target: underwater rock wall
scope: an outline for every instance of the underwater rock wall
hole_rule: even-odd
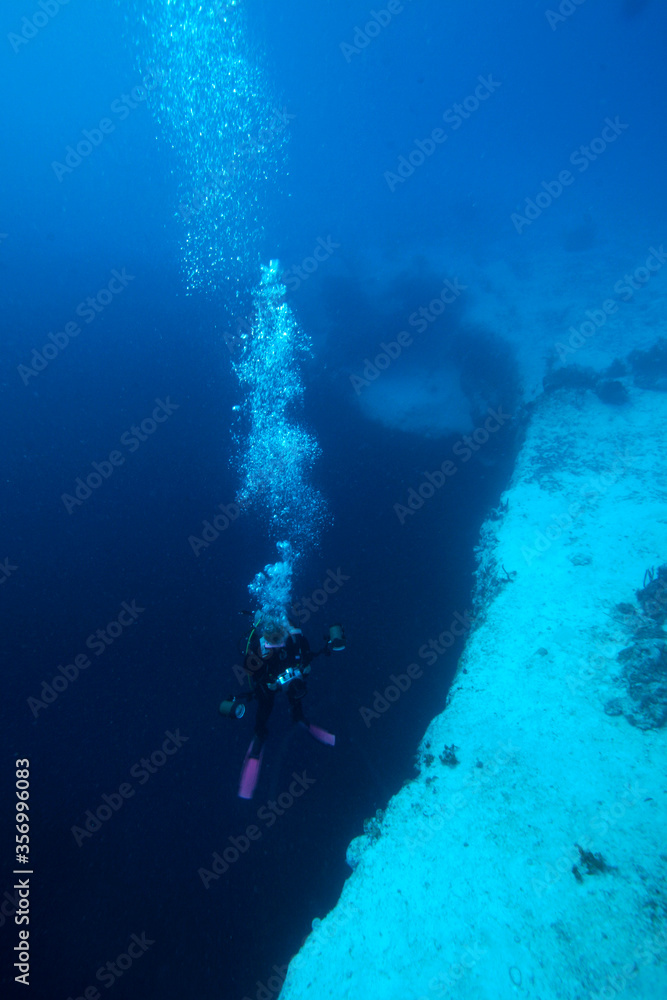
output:
[[[399,792],[347,852],[353,869],[335,909],[319,922],[290,966],[280,999],[421,1000],[448,996],[463,1000],[578,1000],[667,996],[667,897],[665,890],[667,809],[665,705],[638,715],[636,705],[665,698],[664,608],[659,566],[667,560],[667,395],[631,388],[626,406],[608,406],[588,390],[559,390],[538,400],[511,484],[483,531],[477,583],[477,616],[444,711],[432,721],[419,749],[419,775]]]

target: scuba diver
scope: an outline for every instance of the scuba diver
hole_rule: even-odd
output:
[[[274,705],[276,691],[285,687],[293,722],[302,726],[318,741],[331,746],[335,745],[335,736],[305,719],[302,702],[307,690],[305,678],[310,671],[312,662],[319,654],[329,656],[333,650],[345,649],[345,640],[342,625],[330,626],[329,636],[323,648],[313,652],[301,630],[289,624],[286,618],[275,616],[256,621],[245,646],[243,670],[248,679],[250,690],[237,695],[231,695],[221,703],[219,710],[222,715],[239,719],[245,715],[245,703],[255,698],[258,702],[254,733],[242,766],[238,795],[245,799],[251,799],[258,781],[265,741],[268,734],[268,720]]]

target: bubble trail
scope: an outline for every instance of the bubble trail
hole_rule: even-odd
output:
[[[320,533],[327,521],[326,504],[321,495],[310,483],[312,468],[321,451],[316,439],[294,419],[302,403],[303,389],[300,370],[300,361],[310,354],[310,340],[300,327],[284,297],[286,290],[279,277],[279,261],[273,260],[268,267],[262,267],[262,277],[253,297],[255,312],[250,334],[244,335],[245,344],[241,360],[233,365],[246,399],[241,409],[245,432],[239,439],[238,462],[242,479],[237,501],[243,508],[255,510],[265,518],[272,538],[287,537],[295,548],[297,557],[305,550],[317,545]]]

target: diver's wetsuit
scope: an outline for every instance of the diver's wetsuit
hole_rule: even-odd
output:
[[[277,678],[291,668],[304,675],[310,671],[310,663],[316,654],[311,653],[308,641],[297,629],[290,631],[283,647],[267,647],[255,641],[245,660],[244,667],[250,678],[251,691],[242,696],[246,699],[255,698],[258,703],[252,747],[250,755],[258,758],[268,734],[268,722],[274,703],[277,690],[285,686],[293,722],[308,725],[303,712],[302,700],[307,691],[306,683],[302,676],[298,676],[283,685],[277,682]]]

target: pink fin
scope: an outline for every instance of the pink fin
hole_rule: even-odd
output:
[[[243,764],[239,786],[238,796],[244,799],[251,799],[253,795],[258,780],[263,752],[261,753],[259,758],[251,757],[250,754],[253,744],[251,744]]]
[[[335,746],[336,737],[328,732],[317,726],[310,724],[308,727],[310,733],[314,738],[320,742],[331,746]]]

